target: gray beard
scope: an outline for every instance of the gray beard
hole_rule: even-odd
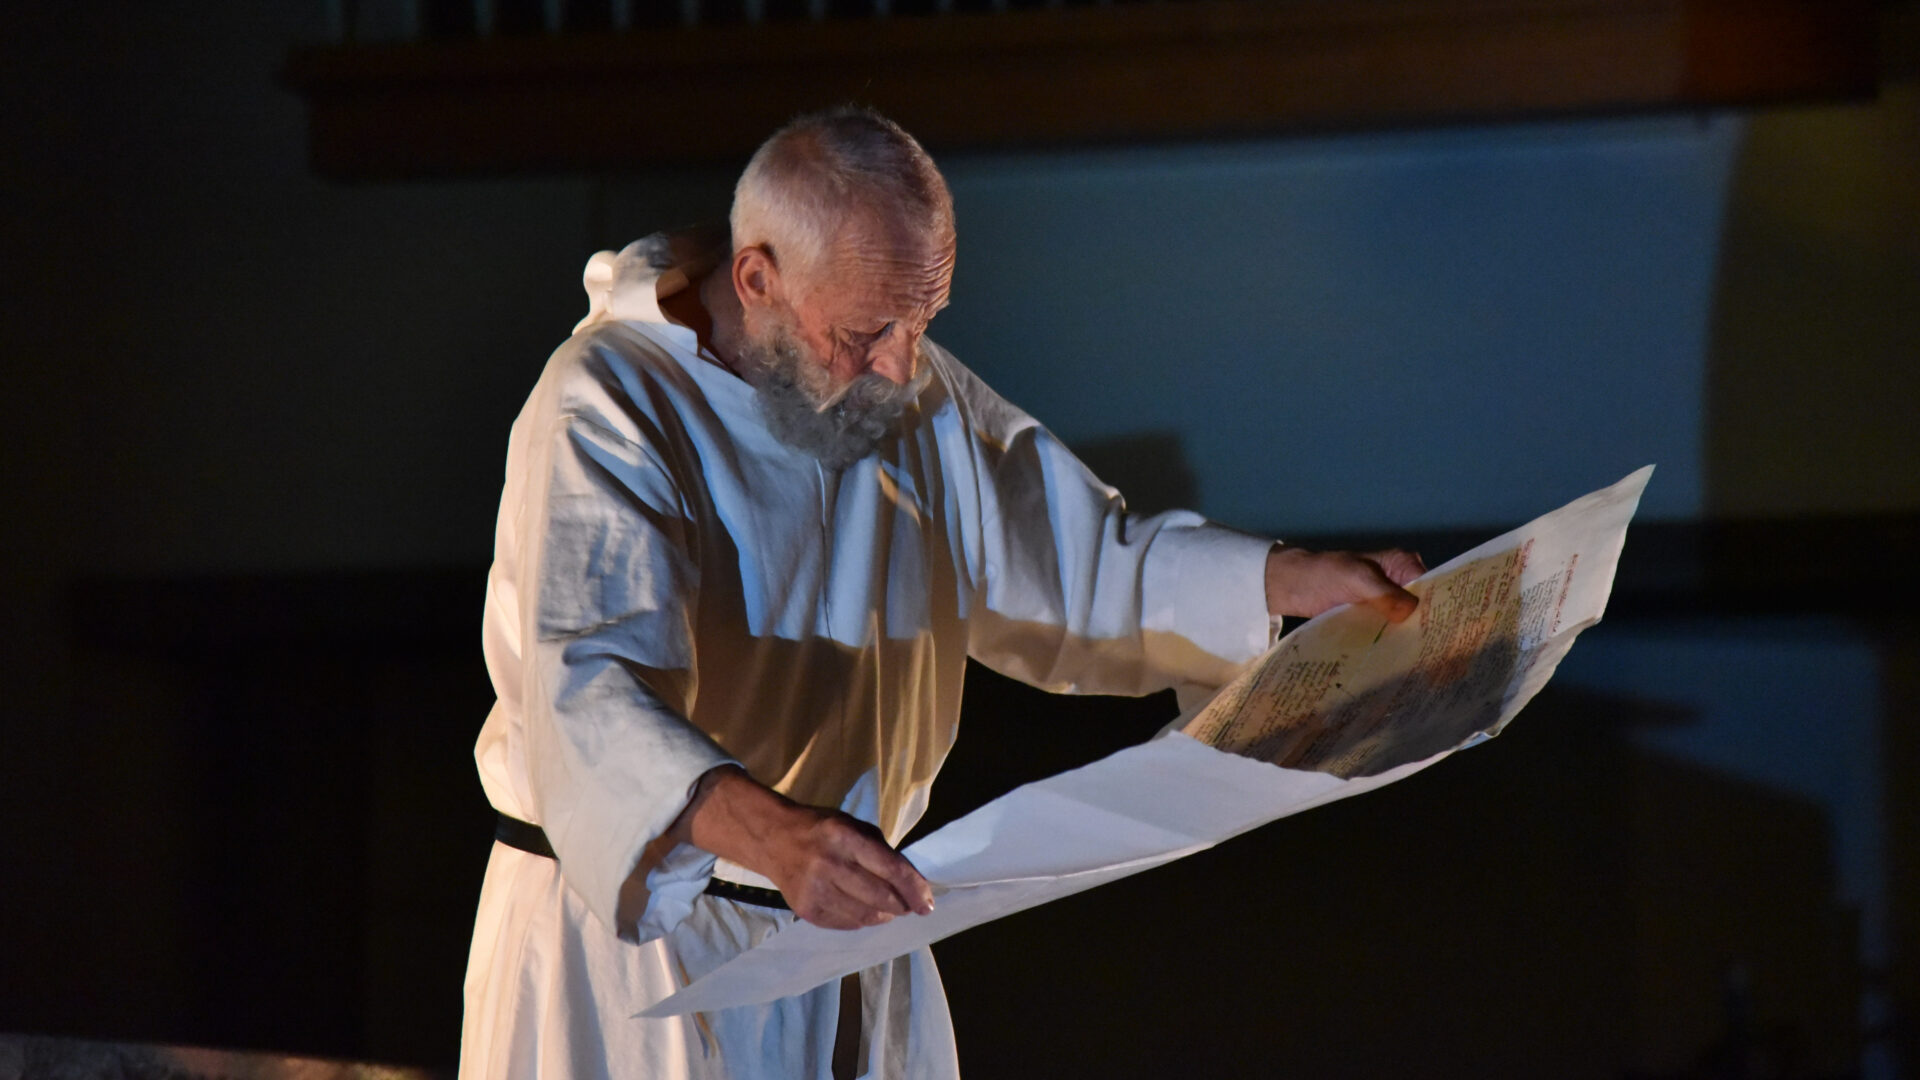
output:
[[[858,377],[836,398],[826,370],[804,356],[785,327],[774,328],[767,343],[747,342],[740,350],[742,363],[752,371],[757,406],[771,433],[783,444],[813,457],[828,468],[839,470],[869,455],[894,429],[905,408],[915,400],[930,378],[930,366],[919,362],[916,377],[903,387],[873,372]],[[830,399],[832,403],[821,409],[820,403]]]

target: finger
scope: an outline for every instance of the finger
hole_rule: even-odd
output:
[[[906,909],[923,915],[932,913],[933,897],[931,886],[906,858],[883,843],[876,842],[859,850],[858,856],[862,867],[887,884]]]
[[[1426,572],[1426,564],[1418,553],[1400,549],[1390,549],[1368,553],[1365,557],[1376,564],[1388,578],[1398,585],[1404,586]]]
[[[851,862],[835,868],[834,876],[828,879],[828,884],[866,911],[884,912],[890,915],[904,914],[910,909],[908,903],[896,893],[890,882],[875,874],[857,862]]]
[[[893,916],[878,912],[837,890],[827,888],[822,890],[810,904],[794,907],[796,916],[808,922],[826,929],[841,930],[852,930],[889,921]]]
[[[1400,623],[1410,617],[1417,608],[1418,599],[1412,594],[1396,586],[1389,592],[1381,591],[1363,602],[1377,610],[1385,616],[1390,623]]]
[[[826,929],[841,930],[853,930],[890,921],[893,916],[878,911],[847,894],[831,887],[823,887],[816,895],[812,903],[806,908],[795,907],[795,914],[804,920]]]
[[[799,895],[790,898],[792,910],[799,918],[827,929],[850,930],[886,922],[894,916],[858,894],[857,885],[851,891],[846,884],[851,876],[865,876],[863,872],[849,866],[842,866],[837,871],[815,877]],[[892,902],[890,890],[876,880],[870,886],[877,894]]]
[[[846,891],[840,893],[842,898],[838,906],[851,919],[855,920],[858,926],[875,926],[889,922],[898,915],[905,914],[906,910],[883,884],[881,888],[887,899],[878,905]]]
[[[1369,580],[1365,586],[1361,601],[1380,612],[1392,623],[1402,622],[1412,614],[1418,603],[1417,598],[1399,585],[1377,561],[1370,555],[1361,565],[1365,567]],[[1410,555],[1404,552],[1381,553],[1392,555]]]

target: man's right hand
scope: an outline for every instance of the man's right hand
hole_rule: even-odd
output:
[[[852,929],[876,925],[908,912],[927,914],[933,910],[932,888],[910,862],[889,846],[877,828],[842,812],[798,804],[761,785],[737,766],[722,766],[703,775],[693,799],[671,829],[676,838],[764,875],[776,885],[798,917],[829,929]]]

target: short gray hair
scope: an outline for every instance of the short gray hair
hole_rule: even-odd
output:
[[[951,197],[942,175],[918,142],[897,124],[870,109],[848,106],[802,115],[771,136],[753,156],[737,184],[730,217],[734,249],[763,244],[789,272],[806,276],[832,251],[837,235],[863,212],[877,212],[908,227],[939,250],[952,246],[955,234]]]

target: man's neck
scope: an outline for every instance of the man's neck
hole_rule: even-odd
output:
[[[693,330],[701,347],[724,367],[735,374],[744,376],[734,354],[733,346],[742,331],[743,313],[739,302],[724,271],[727,265],[724,261],[710,272],[690,282],[688,287],[660,300],[661,309],[670,319]]]

